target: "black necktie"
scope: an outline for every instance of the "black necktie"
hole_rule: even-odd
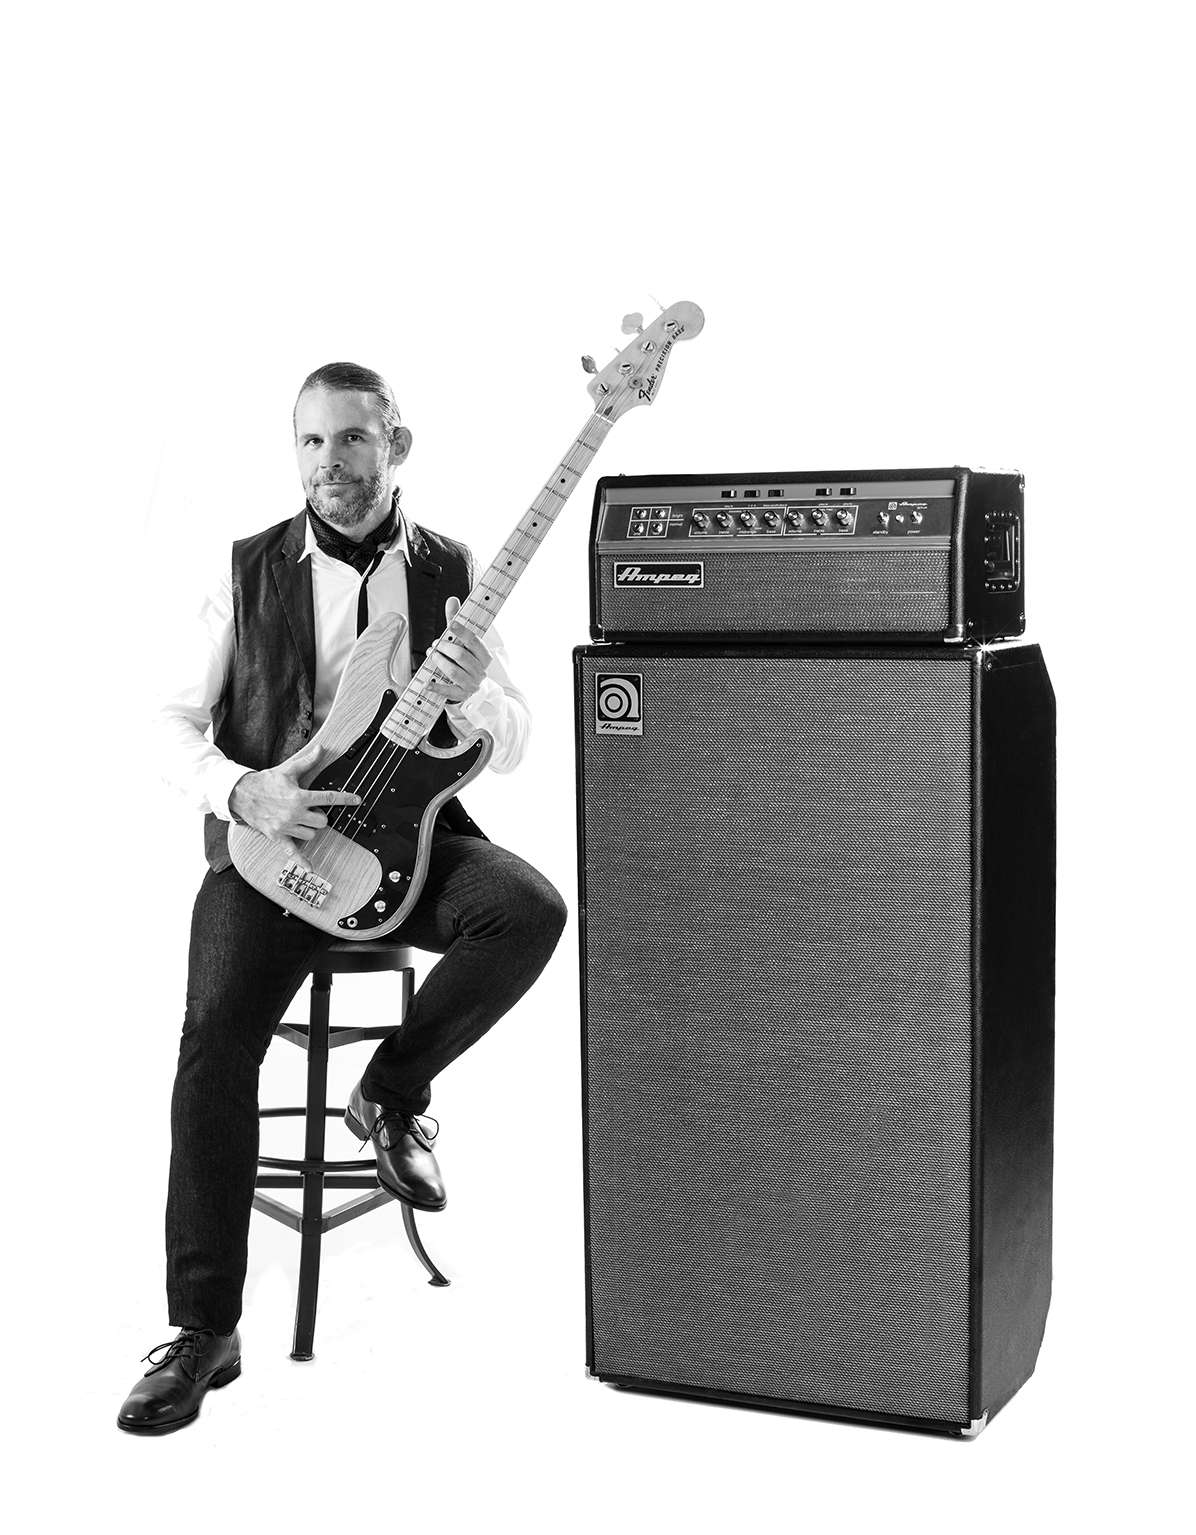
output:
[[[383,555],[397,532],[397,506],[393,502],[388,516],[384,522],[359,542],[348,539],[337,529],[318,516],[309,504],[307,508],[309,522],[318,546],[325,554],[349,564],[363,577],[358,596],[356,633],[359,637],[368,624],[368,580],[380,563]]]
[[[357,636],[361,635],[368,624],[368,580],[380,563],[384,553],[383,549],[377,549],[369,566],[364,572],[358,596],[356,630]]]

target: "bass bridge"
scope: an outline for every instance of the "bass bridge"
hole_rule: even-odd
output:
[[[283,866],[276,880],[277,885],[290,892],[298,899],[318,911],[333,888],[330,882],[309,871],[298,869],[297,861],[293,860]]]

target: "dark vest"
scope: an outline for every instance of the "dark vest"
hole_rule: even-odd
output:
[[[277,765],[299,751],[312,734],[316,650],[311,562],[300,558],[304,550],[306,512],[232,545],[232,584],[236,647],[226,687],[213,713],[214,745],[230,759],[256,772]],[[422,664],[428,649],[445,628],[444,605],[450,595],[463,600],[472,586],[472,557],[465,546],[407,522],[409,546],[408,597],[413,672]],[[227,847],[228,823],[209,813],[205,820],[205,849],[210,866],[218,873],[231,865]],[[437,823],[462,834],[484,835],[454,797],[441,808]],[[432,735],[442,741],[448,726],[443,715]]]

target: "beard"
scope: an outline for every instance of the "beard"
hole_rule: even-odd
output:
[[[324,521],[343,530],[351,530],[370,518],[382,505],[388,504],[391,494],[388,469],[384,467],[366,479],[312,481],[308,489],[309,501],[313,508]],[[330,484],[349,486],[336,495],[329,495],[324,487]]]

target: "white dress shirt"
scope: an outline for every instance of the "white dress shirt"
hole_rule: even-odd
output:
[[[150,724],[156,758],[163,779],[197,809],[231,821],[228,799],[237,781],[252,769],[229,760],[208,738],[213,711],[226,686],[235,650],[235,633],[230,558],[210,588],[193,619],[163,651]],[[352,566],[320,551],[308,519],[302,558],[311,560],[316,652],[313,733],[325,721],[356,638],[357,607],[362,578]],[[495,740],[489,766],[499,773],[512,772],[524,755],[530,731],[530,711],[525,697],[513,684],[506,669],[507,652],[493,626],[484,640],[493,657],[479,689],[462,703],[446,706],[450,723],[463,731],[483,727]],[[408,618],[407,572],[410,559],[405,522],[400,514],[397,533],[367,583],[368,619],[393,610]],[[394,668],[400,690],[411,677],[409,633],[404,634]]]

